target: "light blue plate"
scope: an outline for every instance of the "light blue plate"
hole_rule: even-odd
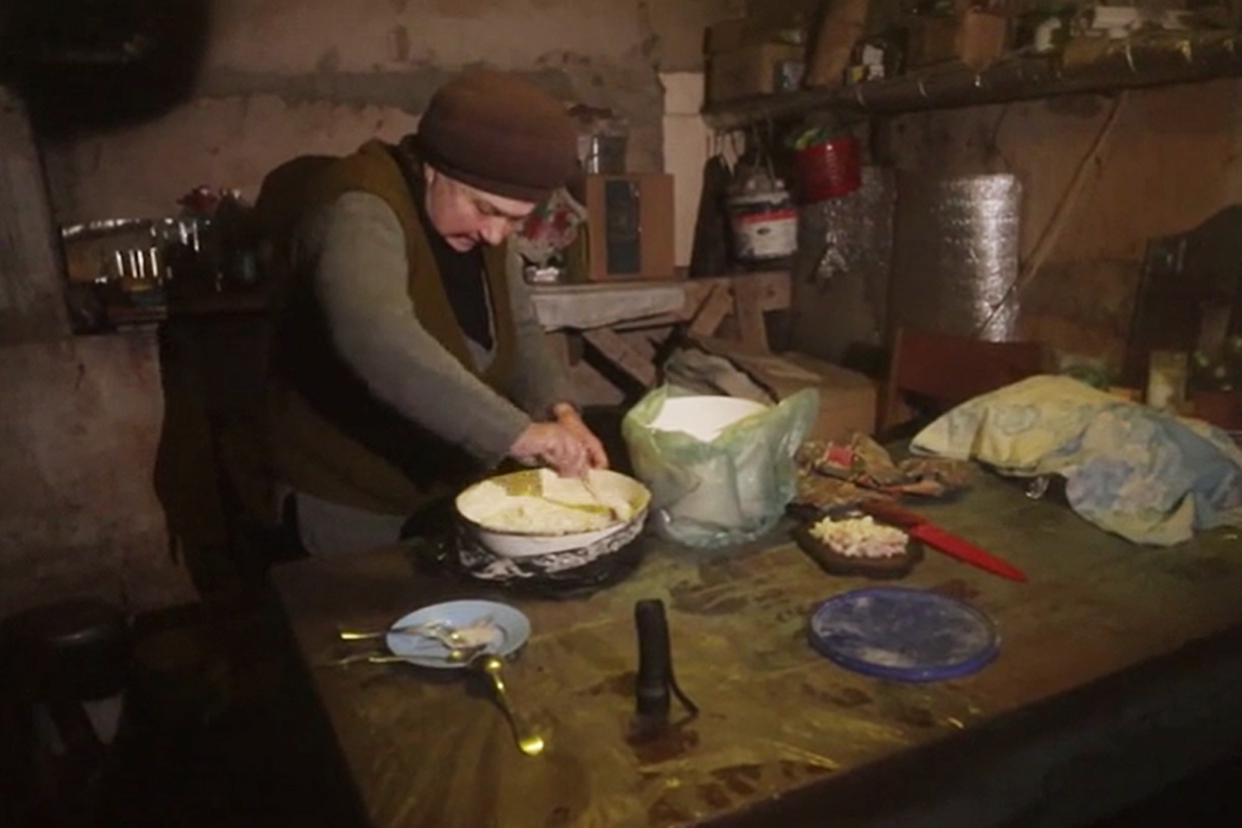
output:
[[[514,607],[494,601],[478,600],[457,600],[432,605],[413,611],[398,619],[391,625],[393,629],[436,622],[443,622],[455,628],[467,627],[485,618],[489,618],[499,632],[483,651],[506,657],[517,651],[529,638],[531,630],[529,619]],[[420,635],[389,632],[386,637],[386,644],[391,652],[418,666],[442,669],[465,668],[466,663],[452,663],[446,660],[449,650],[442,642]]]

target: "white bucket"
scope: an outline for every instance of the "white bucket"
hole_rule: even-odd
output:
[[[797,246],[797,212],[787,191],[773,191],[732,196],[727,200],[736,258],[745,261],[760,261],[783,258],[793,254]]]
[[[684,470],[698,482],[676,502],[663,509],[665,521],[689,521],[703,525],[745,527],[762,518],[761,511],[772,482],[762,443],[750,443],[736,448],[738,453],[733,456],[719,454]],[[751,400],[720,396],[687,396],[667,399],[651,426],[655,430],[683,432],[704,443],[713,443],[727,427],[748,417],[768,410],[768,406]]]
[[[666,399],[651,428],[664,431],[678,431],[686,433],[703,442],[712,442],[727,426],[767,409],[763,404],[748,399],[720,396],[686,396]]]

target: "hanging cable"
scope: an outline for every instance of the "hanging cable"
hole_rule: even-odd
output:
[[[1126,98],[1126,92],[1121,92],[1116,99],[1087,151],[1082,158],[1029,256],[1020,268],[1017,276],[987,316],[974,330],[974,337],[979,338],[988,330],[997,317],[1022,291],[1038,273],[1051,248],[1059,238],[1064,227],[1070,208],[1076,202],[1089,167],[1099,156],[1112,129],[1122,105]]]

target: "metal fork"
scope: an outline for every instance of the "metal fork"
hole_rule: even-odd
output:
[[[459,648],[468,643],[452,626],[445,622],[438,621],[406,626],[366,631],[359,631],[347,629],[338,629],[338,635],[341,640],[355,641],[385,638],[389,634],[420,636],[438,641],[450,649]]]

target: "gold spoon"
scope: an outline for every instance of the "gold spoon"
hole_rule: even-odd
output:
[[[320,662],[320,666],[345,666],[358,663],[385,664],[398,663],[410,663],[408,657],[389,653],[371,651],[369,652],[357,653],[326,661]],[[475,658],[487,645],[483,644],[470,647],[452,648],[443,656],[443,661],[449,664],[459,664],[468,662]]]
[[[502,677],[503,661],[499,656],[489,653],[480,655],[471,662],[471,667],[477,667],[489,679],[500,706],[510,726],[519,750],[524,754],[530,756],[540,755],[545,747],[545,743],[541,736],[533,732],[525,732],[518,722],[509,703],[506,685]]]

